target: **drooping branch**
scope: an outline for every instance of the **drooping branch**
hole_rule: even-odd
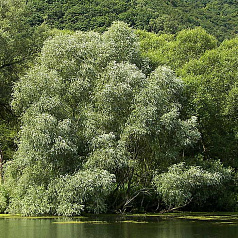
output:
[[[147,188],[142,188],[144,189],[141,189],[135,193],[135,195],[127,200],[123,206],[122,211],[124,213],[126,209],[127,206],[137,197],[141,194],[141,193],[150,195],[149,190],[151,189]]]
[[[6,67],[9,67],[19,63],[21,63],[27,59],[25,58],[21,59],[16,61],[14,61],[7,63],[6,63],[0,66],[0,70]]]
[[[175,207],[167,209],[160,211],[161,214],[175,211],[185,207],[190,204],[193,198],[191,198],[191,199],[187,201],[184,205],[182,205]]]

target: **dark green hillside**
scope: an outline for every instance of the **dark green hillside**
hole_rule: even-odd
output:
[[[26,3],[33,13],[29,22],[33,25],[41,24],[44,21],[53,27],[62,29],[79,30],[85,31],[90,30],[105,31],[108,26],[115,20],[120,20],[125,22],[138,29],[143,29],[154,32],[173,33],[186,28],[193,28],[196,26],[201,26],[216,37],[221,41],[226,38],[234,37],[238,31],[237,24],[238,26],[237,0],[232,0],[228,1],[224,0],[211,1],[211,0],[198,1],[172,0],[169,1],[157,0],[86,0],[82,1],[76,0],[30,0]]]

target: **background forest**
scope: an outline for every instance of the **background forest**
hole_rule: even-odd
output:
[[[51,0],[1,0],[0,7],[0,147],[4,159],[1,167],[0,208],[1,212],[35,215],[47,214],[72,216],[87,212],[122,212],[169,211],[180,209],[199,211],[237,210],[238,126],[238,37],[238,16],[235,0],[204,1],[116,0],[101,1]]]

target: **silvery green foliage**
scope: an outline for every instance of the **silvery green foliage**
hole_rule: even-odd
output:
[[[168,168],[168,172],[163,173],[155,176],[153,180],[155,186],[158,193],[162,200],[166,205],[168,209],[176,207],[180,207],[184,206],[188,204],[192,201],[198,199],[199,202],[205,202],[207,198],[211,196],[220,189],[226,182],[231,180],[232,174],[232,169],[223,167],[221,163],[216,161],[212,163],[211,169],[204,169],[199,166],[187,166],[183,163],[175,164]]]
[[[49,185],[49,192],[52,203],[52,212],[59,215],[70,216],[79,214],[83,211],[98,213],[105,212],[107,208],[106,209],[105,199],[111,191],[114,185],[115,180],[115,176],[104,170],[94,169],[96,170],[88,170],[80,171],[72,175],[68,175],[62,176],[52,181]]]
[[[29,162],[34,163],[38,160],[44,160],[51,163],[52,165],[57,166],[54,168],[60,170],[65,169],[61,172],[68,172],[77,159],[77,144],[78,140],[75,134],[75,126],[70,119],[57,120],[56,117],[48,113],[37,113],[29,115],[25,114],[26,117],[23,118],[24,124],[21,129],[20,136],[20,140],[18,152],[18,158],[21,157],[23,158],[27,155]]]
[[[25,216],[39,215],[46,214],[50,214],[51,207],[49,202],[48,197],[47,191],[43,185],[25,185],[26,187],[25,189],[21,187],[21,192],[18,186],[18,189],[17,187],[14,195],[10,200],[10,202],[8,207],[7,212],[13,214],[21,214]]]
[[[200,138],[200,134],[196,128],[196,116],[188,120],[180,120],[180,112],[181,104],[178,102],[183,88],[183,84],[181,80],[176,77],[172,70],[165,67],[158,67],[146,81],[146,85],[142,89],[136,96],[133,110],[127,119],[127,121],[123,133],[122,138],[133,147],[136,148],[140,144],[145,147],[145,151],[150,145],[153,156],[158,160],[163,160],[163,162],[176,159],[178,156],[178,152],[185,147],[194,143]],[[147,152],[147,157],[150,156]]]
[[[7,181],[5,185],[5,190],[0,190],[6,194],[1,194],[0,198],[2,199],[2,209],[6,208],[7,204],[7,196],[6,191],[8,191],[10,195],[9,199],[10,201],[7,208],[7,212],[14,214],[20,214],[27,216],[47,214],[69,216],[81,214],[82,211],[97,213],[105,212],[107,208],[105,201],[106,198],[110,193],[114,187],[115,181],[115,176],[111,174],[107,171],[98,169],[79,171],[71,175],[67,174],[58,176],[54,180],[51,173],[52,171],[55,178],[55,172],[49,168],[41,169],[43,165],[38,163],[38,164],[32,167],[33,168],[27,167],[21,173],[20,179],[17,182],[14,178],[13,180],[14,174],[10,177],[6,177]],[[13,173],[17,170],[11,168],[7,171]]]
[[[139,53],[139,45],[137,37],[135,33],[130,28],[129,29],[127,24],[120,22],[114,22],[108,31],[105,32],[102,37],[103,37],[104,41],[107,42],[107,48],[109,52],[111,59],[116,61],[119,62],[128,61],[134,63],[136,62],[136,57],[138,57]]]
[[[92,151],[89,156],[85,166],[91,168],[96,168],[107,169],[105,170],[112,172],[110,173],[116,174],[117,172],[127,168],[129,165],[130,155],[126,148],[126,147],[121,141],[117,141],[115,136],[112,132],[108,134],[104,134],[94,138],[91,145]]]
[[[57,171],[55,171],[51,163],[43,160],[36,160],[33,164],[28,157],[19,157],[13,161],[8,162],[6,171],[5,172],[5,179],[4,186],[7,192],[8,205],[7,206],[6,212],[13,214],[21,214],[26,216],[33,215],[50,214],[51,210],[51,204],[48,198],[47,185],[51,180],[53,176],[57,176]]]
[[[143,186],[150,186],[153,170],[165,164],[171,164],[170,158],[177,159],[180,151],[198,140],[199,134],[196,128],[196,118],[192,116],[191,120],[181,120],[179,99],[183,86],[182,81],[175,76],[173,72],[165,67],[159,67],[149,76],[145,75],[139,65],[141,65],[139,47],[134,32],[124,23],[116,22],[102,35],[92,32],[85,33],[81,32],[59,35],[46,41],[37,62],[21,80],[15,85],[12,104],[13,108],[21,115],[22,121],[18,150],[13,163],[8,166],[6,173],[6,187],[10,193],[8,210],[26,214],[49,214],[72,215],[79,214],[83,211],[102,212],[106,210],[105,200],[112,190],[115,180],[122,187],[130,187],[133,182],[135,187],[141,186],[139,182],[142,177],[146,177]],[[19,204],[24,203],[22,210]],[[39,204],[44,204],[44,210]],[[13,189],[9,184],[14,184]]]
[[[48,68],[43,65],[37,65],[30,69],[29,71],[19,82],[15,84],[12,105],[13,109],[19,113],[25,113],[28,108],[34,110],[37,103],[40,110],[47,106],[42,102],[47,100],[55,97],[60,97],[63,92],[63,79],[58,75],[57,71],[53,70],[49,70]],[[54,106],[49,103],[48,104],[51,108]]]
[[[41,57],[41,61],[43,65],[50,69],[56,70],[62,77],[70,79],[77,77],[80,79],[80,77],[87,77],[94,76],[95,71],[94,67],[98,68],[104,65],[103,64],[107,55],[104,42],[101,40],[101,36],[97,33],[93,32],[83,33],[85,32],[77,32],[71,35],[64,34],[55,37],[46,41],[42,50]]]
[[[7,196],[5,188],[1,185],[0,188],[0,212],[2,213],[6,210],[7,206]]]
[[[95,93],[95,98],[97,109],[100,114],[103,114],[104,118],[102,126],[107,130],[111,130],[118,131],[122,129],[121,126],[123,127],[127,117],[130,115],[134,102],[135,95],[141,90],[145,84],[146,78],[144,74],[134,65],[130,64],[129,62],[117,63],[113,61],[105,69],[105,70],[101,76],[96,88]]]

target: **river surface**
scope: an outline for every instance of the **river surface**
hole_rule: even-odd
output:
[[[234,238],[238,237],[238,223],[207,221],[194,221],[182,219],[144,219],[143,221],[139,220],[123,219],[112,220],[108,219],[100,220],[83,221],[79,219],[67,220],[54,218],[50,219],[17,218],[0,218],[0,238],[194,238]]]

